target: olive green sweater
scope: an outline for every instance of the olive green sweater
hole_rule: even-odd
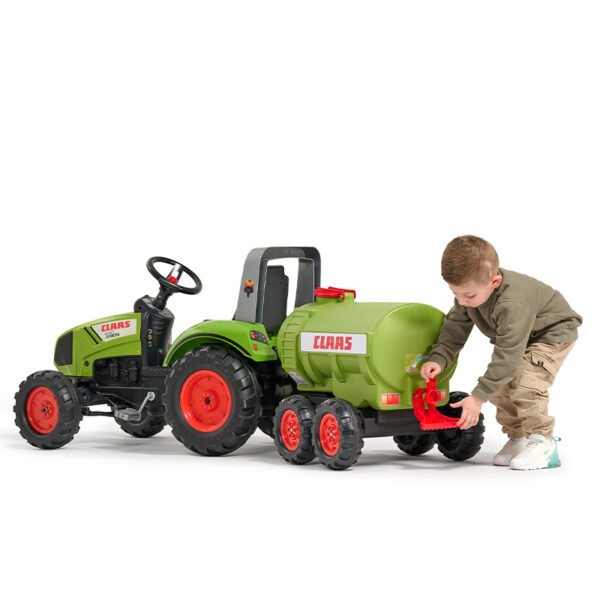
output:
[[[567,343],[577,340],[577,329],[582,323],[582,317],[572,310],[562,295],[551,287],[535,279],[516,272],[500,269],[503,280],[485,303],[475,308],[462,307],[455,299],[454,305],[445,317],[437,343],[432,348],[430,358],[444,369],[452,363],[464,345],[474,325],[495,345],[490,364],[472,393],[486,401],[515,376],[528,345],[535,342],[548,343]]]

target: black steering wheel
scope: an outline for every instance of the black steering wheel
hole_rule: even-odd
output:
[[[156,256],[148,259],[146,266],[151,275],[159,282],[160,290],[157,300],[159,305],[162,304],[159,308],[164,308],[167,298],[174,293],[182,293],[192,295],[198,294],[202,289],[202,284],[200,278],[189,268],[174,260],[164,257]],[[195,285],[192,287],[186,287],[179,284],[179,280],[182,273],[186,273],[193,281]],[[155,267],[156,263],[161,263],[171,265],[172,269],[166,278]]]

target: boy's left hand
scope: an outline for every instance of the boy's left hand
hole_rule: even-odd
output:
[[[460,420],[457,423],[457,427],[463,429],[467,429],[477,424],[481,410],[481,407],[484,401],[475,395],[471,395],[457,402],[449,405],[452,407],[461,407],[462,409]]]

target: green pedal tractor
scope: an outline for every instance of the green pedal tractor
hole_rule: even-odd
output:
[[[172,259],[152,257],[146,266],[160,286],[156,297],[144,296],[135,302],[133,311],[85,323],[64,333],[57,340],[54,360],[57,371],[38,371],[22,382],[15,397],[15,422],[28,443],[43,449],[59,448],[74,439],[83,416],[109,416],[127,433],[136,437],[150,437],[169,425],[175,437],[192,451],[208,456],[225,455],[241,447],[258,428],[274,439],[279,454],[290,463],[303,464],[315,459],[334,470],[348,469],[360,457],[364,437],[392,436],[401,450],[415,456],[426,452],[436,444],[445,457],[462,461],[477,454],[483,441],[483,415],[477,425],[464,431],[455,426],[461,411],[448,405],[467,395],[448,391],[456,363],[425,387],[418,370],[438,336],[444,314],[425,304],[357,302],[354,290],[320,287],[320,253],[312,247],[270,247],[251,250],[244,265],[237,307],[233,320],[207,320],[190,327],[171,343],[174,316],[165,305],[172,293],[198,294],[203,287],[196,273]],[[292,258],[298,259],[295,308],[287,315],[288,278],[282,265],[269,262]],[[188,287],[181,284],[182,276],[190,279]]]

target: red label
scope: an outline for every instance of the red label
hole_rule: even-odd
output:
[[[130,327],[130,322],[129,320],[123,321],[108,323],[103,324],[101,328],[102,332],[119,329],[126,329]]]
[[[313,349],[328,350],[328,349],[337,350],[352,350],[352,336],[320,336],[318,335],[314,337]]]
[[[367,335],[363,333],[338,333],[332,332],[328,333],[322,332],[300,332],[300,349],[304,352],[313,352],[361,354],[366,354],[367,348]]]

